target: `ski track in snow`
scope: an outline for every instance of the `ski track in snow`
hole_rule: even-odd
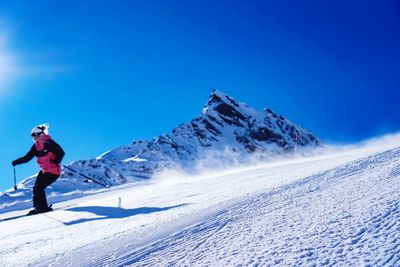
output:
[[[309,159],[280,164],[262,166],[214,177],[203,177],[195,180],[168,182],[111,192],[66,202],[67,208],[47,214],[0,223],[0,266],[235,266],[297,266],[330,265],[349,266],[359,265],[382,266],[400,266],[400,147],[385,152],[368,156],[367,152],[315,159]]]

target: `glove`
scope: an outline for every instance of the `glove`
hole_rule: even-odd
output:
[[[17,164],[15,159],[13,162],[12,160],[12,166],[16,166]]]

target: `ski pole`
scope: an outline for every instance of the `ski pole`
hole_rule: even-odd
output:
[[[16,179],[16,170],[14,165],[13,169],[14,173],[14,190],[17,190]]]
[[[73,169],[67,166],[63,165],[63,167],[69,170],[82,176],[83,177],[84,177],[89,180],[93,181],[93,182],[102,186],[106,188],[109,188],[109,186],[98,181],[88,176],[76,171],[76,170]]]

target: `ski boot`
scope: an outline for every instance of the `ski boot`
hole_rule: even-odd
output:
[[[38,207],[35,207],[31,210],[28,212],[27,216],[33,215],[46,212],[53,211],[52,206],[51,204],[50,206],[46,207],[48,208],[42,209]]]

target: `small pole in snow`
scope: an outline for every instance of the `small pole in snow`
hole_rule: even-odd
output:
[[[16,191],[17,190],[16,177],[16,172],[15,165],[13,169],[14,173],[14,190]]]
[[[121,208],[121,204],[122,200],[121,202],[121,197],[119,197],[118,208]]]

